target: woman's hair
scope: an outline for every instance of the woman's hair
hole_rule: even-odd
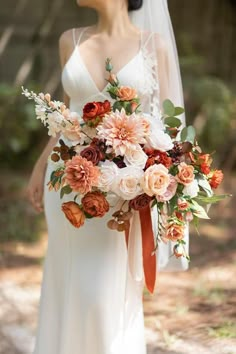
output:
[[[136,10],[140,9],[141,8],[143,4],[143,0],[128,0],[128,9],[129,11]]]

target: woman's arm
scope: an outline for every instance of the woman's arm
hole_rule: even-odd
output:
[[[33,206],[37,212],[43,212],[43,193],[45,173],[47,164],[48,157],[52,151],[53,148],[58,140],[60,134],[57,134],[56,137],[51,137],[45,147],[35,164],[32,171],[27,188],[27,196]],[[69,33],[71,31],[66,31],[60,36],[59,43],[59,53],[61,68],[63,68],[67,59],[68,48],[70,43],[68,45]],[[68,108],[69,105],[69,98],[64,91],[63,94],[63,101]]]

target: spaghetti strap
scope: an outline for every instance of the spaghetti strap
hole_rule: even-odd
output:
[[[153,36],[154,34],[154,32],[150,32],[148,36],[144,39],[144,38],[146,36],[142,35],[142,47],[145,47]]]
[[[73,28],[72,33],[74,46],[75,48],[78,44],[79,45],[81,39],[83,34],[87,28],[88,27],[84,27],[80,32],[77,42],[76,39],[76,33],[75,33],[76,31],[75,30],[77,29]]]
[[[74,46],[75,48],[76,44],[75,32],[75,28],[73,28],[72,31],[73,40]]]

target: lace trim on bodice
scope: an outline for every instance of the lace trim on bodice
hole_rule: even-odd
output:
[[[142,84],[143,86],[142,90],[144,95],[149,95],[150,114],[154,116],[159,115],[160,111],[160,87],[158,73],[158,64],[156,47],[154,41],[154,34],[153,32],[149,34],[148,38],[142,46],[142,51],[144,62],[144,75],[145,79]]]

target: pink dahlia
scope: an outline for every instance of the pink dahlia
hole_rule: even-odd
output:
[[[98,137],[106,140],[106,145],[111,146],[116,155],[125,155],[128,150],[136,148],[138,144],[145,143],[145,128],[140,122],[140,117],[134,113],[128,116],[123,108],[121,111],[116,110],[115,112],[112,112],[104,117],[103,121],[97,128],[98,133]]]
[[[94,166],[92,162],[87,160],[87,159],[80,156],[73,156],[72,159],[66,162],[66,167],[65,171],[66,175],[66,182],[69,184],[73,191],[80,192],[78,193],[84,194],[91,191],[92,187],[97,185],[99,176],[99,170],[97,166]]]

